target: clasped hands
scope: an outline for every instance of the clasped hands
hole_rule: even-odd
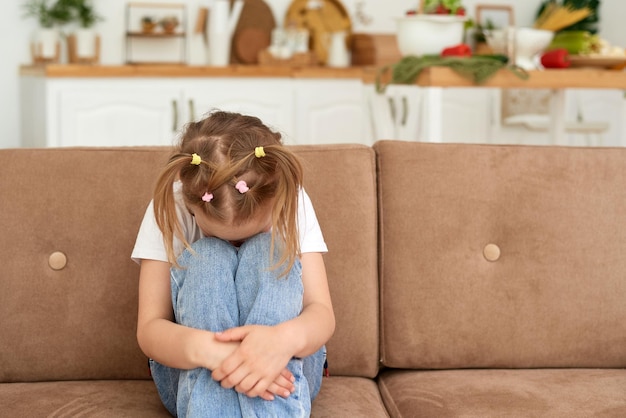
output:
[[[247,325],[215,333],[214,337],[218,342],[227,343],[237,342],[238,346],[212,372],[212,378],[220,383],[222,387],[235,390],[250,397],[260,397],[266,400],[274,400],[275,395],[287,398],[295,389],[293,374],[285,367],[294,354],[289,352],[289,347],[285,338],[276,327],[257,325]]]

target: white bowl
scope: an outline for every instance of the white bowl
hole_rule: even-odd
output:
[[[553,31],[531,28],[518,28],[515,32],[515,60],[516,65],[528,70],[537,69],[540,65],[535,58],[549,46],[553,39],[554,35]]]
[[[418,56],[429,54],[440,54],[444,48],[456,45],[463,42],[464,24],[466,17],[453,15],[441,15],[419,14],[397,18],[397,39],[399,50],[403,56],[411,55]]]
[[[508,44],[508,40],[511,35],[515,38],[515,47],[514,51],[515,57],[515,64],[527,70],[531,70],[539,68],[537,55],[545,50],[551,42],[554,36],[554,32],[547,30],[526,27],[516,29],[512,28],[502,29],[485,30],[484,32],[487,43],[494,53],[509,55]]]

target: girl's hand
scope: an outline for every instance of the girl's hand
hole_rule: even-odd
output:
[[[274,395],[277,395],[286,398],[290,396],[295,390],[295,384],[294,386],[295,379],[293,375],[289,369],[284,368],[278,378],[272,382],[266,391],[259,396],[262,398],[269,401],[274,400]]]
[[[259,396],[264,399],[269,401],[274,400],[276,395],[286,398],[295,390],[294,382],[295,378],[289,369],[284,368],[277,378],[273,381],[265,392]],[[240,341],[231,341],[227,335],[225,336],[221,333],[214,333],[213,337],[218,343],[215,348],[211,353],[213,362],[205,365],[209,370],[214,370],[239,347]]]
[[[239,347],[214,370],[212,374],[213,379],[220,382],[223,388],[234,388],[237,392],[245,394],[250,397],[255,397],[259,396],[265,399],[264,393],[269,392],[285,397],[289,396],[293,389],[293,376],[289,377],[290,388],[285,386],[286,380],[284,372],[287,364],[293,355],[293,351],[289,346],[286,336],[275,326],[250,325],[230,329],[220,333],[216,333],[215,338],[219,341],[224,342],[241,341]]]

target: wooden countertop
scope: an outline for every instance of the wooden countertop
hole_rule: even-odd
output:
[[[31,66],[20,66],[20,75],[60,78],[119,77],[258,77],[351,79],[359,79],[366,83],[374,83],[378,68],[370,67],[331,68],[327,67],[296,67],[235,65],[224,67],[173,65],[124,65],[116,66],[64,65]],[[619,70],[588,69],[574,69],[530,71],[528,80],[520,79],[508,70],[501,70],[480,87],[515,88],[599,88],[626,89],[626,72]],[[424,70],[414,84],[425,87],[472,87],[477,85],[446,67],[432,67]]]
[[[310,78],[337,78],[341,79],[352,78],[361,79],[365,81],[374,80],[376,72],[376,67],[366,67],[330,68],[321,66],[311,67],[264,66],[238,65],[233,65],[225,67],[174,65],[125,65],[115,66],[67,65],[53,64],[42,66],[20,66],[20,75],[58,78],[123,77],[227,77]]]
[[[551,89],[574,88],[595,88],[626,89],[626,72],[621,70],[612,70],[577,68],[575,69],[558,69],[529,71],[529,78],[525,80],[518,77],[508,70],[501,70],[480,86],[485,87],[510,88],[528,88]],[[469,87],[476,86],[469,80],[460,76],[451,69],[446,67],[431,67],[422,72],[416,82],[417,85],[427,87]]]

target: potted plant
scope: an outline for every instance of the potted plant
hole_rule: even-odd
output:
[[[170,34],[174,33],[179,23],[178,17],[174,15],[170,15],[172,16],[166,16],[162,18],[159,22],[160,25],[165,33]]]
[[[143,33],[152,33],[156,27],[157,26],[157,22],[155,20],[152,16],[143,16],[141,19],[141,28]]]
[[[40,27],[34,32],[31,44],[31,52],[35,63],[58,62],[60,54],[60,35],[59,26],[66,24],[72,19],[72,10],[65,4],[58,2],[53,3],[48,0],[28,0],[24,5],[24,16],[36,18]]]
[[[72,11],[72,20],[76,22],[78,26],[68,38],[69,63],[97,63],[99,60],[100,38],[92,27],[103,18],[96,13],[93,2],[89,0],[57,0],[62,3]]]

